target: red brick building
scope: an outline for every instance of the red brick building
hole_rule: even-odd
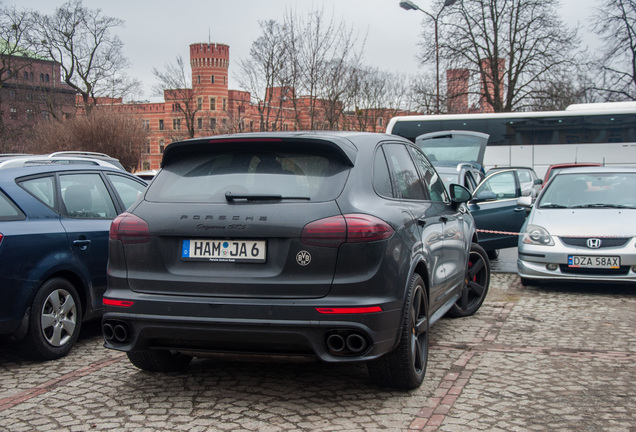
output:
[[[190,64],[192,72],[192,89],[164,89],[164,101],[156,103],[122,103],[121,99],[100,100],[98,106],[137,114],[149,132],[149,138],[142,156],[141,170],[159,168],[164,148],[172,142],[188,138],[191,130],[196,137],[217,134],[250,131],[272,130],[283,131],[333,128],[326,117],[327,100],[312,100],[308,97],[296,96],[291,88],[270,88],[265,99],[270,101],[268,106],[253,104],[250,92],[228,89],[228,72],[230,64],[229,46],[222,44],[195,43],[190,45]],[[338,129],[376,131],[384,131],[390,118],[398,114],[395,110],[378,109],[347,113],[339,117]],[[314,117],[310,116],[313,107]]]
[[[5,70],[2,75],[2,85],[0,89],[0,109],[4,131],[19,131],[23,128],[32,124],[39,119],[47,119],[53,117],[63,119],[75,113],[75,91],[69,86],[61,81],[60,65],[54,61],[13,56],[4,59]]]

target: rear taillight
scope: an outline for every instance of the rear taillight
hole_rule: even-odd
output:
[[[3,236],[0,232],[0,243],[1,245],[3,238]]]
[[[394,231],[388,224],[380,219],[373,216],[362,214],[348,214],[343,216],[335,216],[315,221],[306,225],[303,230],[301,236],[302,243],[309,245],[331,247],[339,247],[342,243],[365,242],[383,240],[391,237]]]
[[[150,239],[148,224],[142,219],[132,214],[125,212],[114,219],[110,227],[109,238],[112,240],[116,240],[120,241],[124,244],[143,243],[148,242]]]

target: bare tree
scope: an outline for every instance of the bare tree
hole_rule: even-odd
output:
[[[51,16],[36,14],[38,40],[41,48],[48,57],[62,65],[62,80],[74,89],[81,96],[87,114],[96,103],[96,98],[102,96],[121,97],[129,92],[138,90],[139,82],[128,77],[123,70],[128,67],[128,61],[122,54],[123,43],[113,32],[125,23],[120,19],[103,15],[100,9],[91,10],[83,6],[82,0],[71,0],[57,8]]]
[[[577,29],[569,30],[560,19],[557,10],[559,0],[463,0],[447,10],[439,25],[439,43],[440,57],[447,60],[447,67],[467,70],[480,78],[479,95],[483,109],[502,112],[524,109],[529,105],[533,93],[540,84],[551,79],[552,70],[563,70],[572,59],[573,51],[578,45]],[[423,44],[430,54],[435,48],[433,38],[425,38]]]
[[[604,43],[602,49],[602,56],[599,66],[601,73],[600,85],[596,88],[604,94],[607,100],[636,100],[636,0],[604,0],[602,5],[597,12],[594,28],[597,33],[601,36]]]
[[[270,130],[272,124],[281,124],[282,106],[285,100],[285,91],[273,92],[274,87],[278,87],[282,90],[286,88],[288,68],[284,65],[290,61],[288,52],[285,48],[287,36],[285,27],[273,20],[259,22],[263,34],[252,44],[249,58],[239,60],[239,84],[250,92],[258,110],[262,130]]]
[[[173,130],[176,136],[173,138],[182,138],[184,134],[181,132],[181,119],[185,120],[185,130],[188,138],[193,138],[195,135],[195,129],[196,113],[203,109],[198,102],[199,96],[196,90],[192,87],[191,76],[186,70],[186,63],[181,56],[177,56],[175,63],[167,63],[162,71],[154,67],[152,72],[159,81],[153,88],[154,93],[159,96],[163,95],[166,102],[172,102],[172,111],[177,113],[177,117],[173,119]]]
[[[108,154],[118,159],[127,170],[133,171],[139,168],[141,157],[141,150],[148,137],[148,133],[137,116],[126,113],[119,113],[101,109],[96,109],[86,116],[77,116],[62,122],[41,122],[34,127],[28,143],[27,150],[33,153],[44,153],[67,150],[80,150],[100,152]]]

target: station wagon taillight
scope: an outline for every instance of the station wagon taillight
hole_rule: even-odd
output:
[[[339,247],[342,243],[368,242],[382,240],[391,237],[394,231],[387,223],[376,217],[370,215],[360,214],[348,214],[343,216],[335,216],[318,220],[307,224],[303,229],[301,236],[302,243],[309,245],[331,247]]]
[[[132,214],[125,212],[115,218],[111,225],[109,233],[109,238],[113,240],[119,240],[124,244],[143,243],[148,242],[150,239],[148,224],[142,219]]]

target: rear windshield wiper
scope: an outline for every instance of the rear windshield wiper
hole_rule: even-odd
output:
[[[230,192],[226,192],[225,197],[228,202],[233,202],[238,200],[251,201],[272,201],[293,200],[297,200],[310,201],[310,197],[297,197],[285,196],[278,194],[233,194]]]

